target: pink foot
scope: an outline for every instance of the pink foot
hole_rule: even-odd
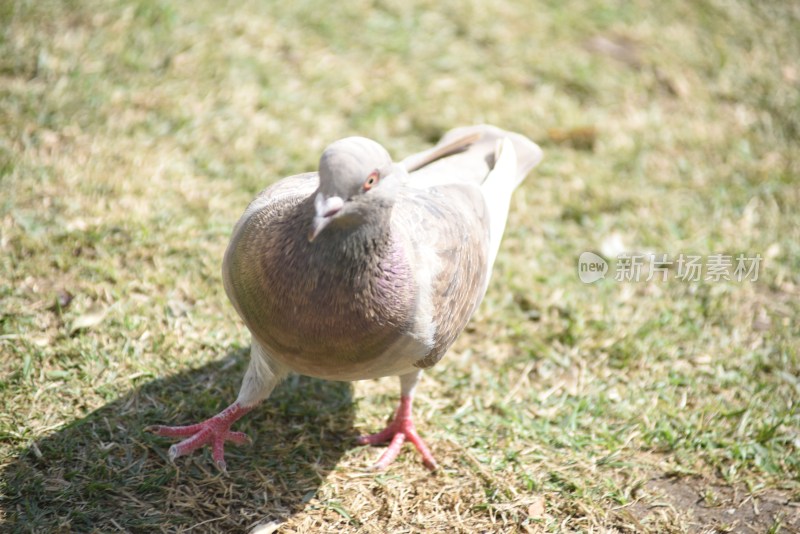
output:
[[[212,449],[212,456],[216,464],[221,471],[226,472],[226,463],[224,459],[224,442],[229,441],[239,445],[252,442],[245,433],[230,431],[231,425],[253,409],[241,407],[238,403],[234,403],[217,415],[198,424],[186,426],[167,426],[155,425],[147,427],[146,430],[160,436],[167,437],[183,437],[188,438],[171,446],[168,454],[171,461],[188,454],[205,445],[210,445]]]
[[[375,445],[391,440],[390,444],[379,460],[372,467],[376,470],[383,470],[396,459],[404,442],[408,440],[413,444],[423,457],[423,462],[426,467],[433,471],[437,469],[437,464],[429,449],[416,431],[412,419],[411,410],[412,398],[408,396],[401,396],[400,404],[393,420],[384,430],[375,434],[357,437],[357,443],[361,445]]]

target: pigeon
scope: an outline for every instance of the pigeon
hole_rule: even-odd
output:
[[[447,132],[436,146],[395,163],[382,145],[364,137],[348,137],[331,143],[321,155],[318,170],[285,178],[264,190],[250,203],[234,228],[223,261],[223,283],[229,299],[251,333],[250,360],[236,401],[218,414],[198,424],[186,426],[152,426],[147,429],[160,436],[183,439],[168,450],[172,461],[208,444],[217,467],[225,472],[224,443],[244,444],[250,442],[246,433],[230,430],[233,424],[263,401],[289,372],[330,380],[351,381],[398,375],[400,382],[400,402],[392,420],[382,432],[357,438],[361,445],[390,443],[373,468],[384,469],[396,459],[405,441],[410,441],[420,453],[425,467],[436,470],[435,457],[416,431],[412,416],[412,401],[421,373],[439,362],[465,326],[484,297],[506,223],[512,193],[542,157],[541,149],[527,137],[489,125],[460,127]]]

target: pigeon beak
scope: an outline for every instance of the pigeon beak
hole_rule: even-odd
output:
[[[344,205],[342,198],[337,196],[325,197],[322,192],[318,192],[315,201],[315,215],[313,219],[312,227],[308,235],[308,241],[313,242],[322,231],[333,219],[336,214],[341,210]]]

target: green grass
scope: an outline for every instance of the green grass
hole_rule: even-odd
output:
[[[580,531],[679,532],[717,528],[789,531],[800,529],[800,355],[800,66],[800,10],[791,2],[404,2],[296,3],[132,0],[127,2],[13,0],[0,4],[0,397],[0,531],[244,531],[257,524],[280,521],[284,531]],[[524,133],[544,146],[545,160],[517,192],[489,293],[472,324],[442,363],[425,375],[418,394],[416,420],[443,469],[431,477],[409,448],[385,474],[364,471],[380,451],[353,447],[352,436],[381,426],[399,394],[395,378],[342,385],[295,377],[238,427],[255,437],[254,447],[228,449],[229,477],[217,475],[206,452],[170,465],[165,458],[168,443],[142,431],[149,423],[187,423],[211,415],[234,398],[246,359],[248,334],[225,297],[219,271],[230,228],[256,192],[282,176],[313,169],[323,147],[337,138],[359,133],[379,140],[397,159],[432,143],[448,128],[482,121]],[[581,284],[576,273],[577,256],[587,249],[614,256],[615,246],[629,252],[762,254],[758,282],[678,282],[658,282]]]

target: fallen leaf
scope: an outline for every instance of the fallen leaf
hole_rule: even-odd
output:
[[[98,325],[104,320],[107,314],[108,308],[96,310],[90,311],[76,318],[72,323],[69,333],[71,335],[80,330],[89,329]]]
[[[538,494],[534,499],[532,503],[528,507],[528,514],[529,518],[534,519],[540,519],[544,516],[545,510],[545,503],[544,496]]]
[[[549,129],[547,133],[551,142],[558,144],[567,144],[578,150],[593,150],[594,148],[597,136],[597,129],[593,126],[582,126],[569,129],[553,128]]]

